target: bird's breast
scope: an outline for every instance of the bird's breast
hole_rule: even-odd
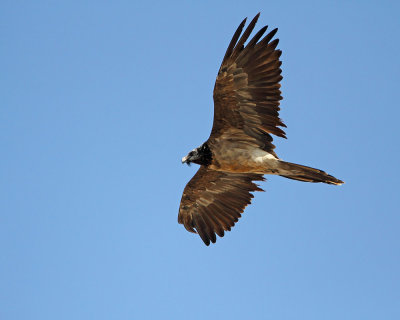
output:
[[[273,155],[265,151],[247,144],[225,142],[214,147],[212,151],[213,155],[213,160],[210,166],[211,169],[219,171],[224,171],[242,173],[251,173],[274,174],[277,168],[279,159],[278,159]]]

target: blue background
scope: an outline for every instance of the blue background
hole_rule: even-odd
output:
[[[0,8],[0,253],[0,319],[6,319],[319,319],[400,319],[399,162],[400,4],[396,1],[217,1],[188,2],[124,1],[2,1]],[[217,70],[234,31],[244,17],[252,18],[260,10],[261,16],[256,30],[268,23],[272,29],[278,26],[283,65],[283,96],[281,116],[287,125],[288,140],[276,139],[277,154],[286,160],[320,168],[346,181],[342,187],[297,182],[279,177],[270,177],[261,185],[267,192],[258,194],[233,230],[211,247],[204,246],[199,237],[187,232],[176,221],[182,189],[198,168],[182,166],[180,158],[208,138],[212,123],[212,91]]]

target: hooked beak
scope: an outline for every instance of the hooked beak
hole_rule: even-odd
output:
[[[186,163],[189,167],[191,162],[189,159],[189,156],[184,156],[186,157],[183,157],[181,161],[182,161],[182,164]]]

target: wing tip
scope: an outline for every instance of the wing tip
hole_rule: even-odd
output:
[[[261,12],[258,12],[254,17],[252,20],[252,22],[255,21],[255,24],[257,22],[259,17],[260,17]]]

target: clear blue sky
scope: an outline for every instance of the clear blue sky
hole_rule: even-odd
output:
[[[0,318],[5,320],[138,319],[342,319],[400,319],[400,285],[399,144],[400,6],[398,1],[343,1],[329,2],[305,1],[176,1],[63,1],[3,1],[0,8]],[[276,139],[277,152],[283,159],[323,169],[347,182],[341,187],[297,182],[279,177],[270,177],[262,186],[267,192],[258,194],[233,230],[209,248],[176,222],[182,189],[198,168],[182,166],[180,158],[207,139],[212,123],[212,90],[217,71],[233,32],[244,17],[252,18],[260,10],[261,14],[257,28],[267,24],[272,28],[278,27],[279,48],[283,50],[282,117],[287,125],[288,140]]]

